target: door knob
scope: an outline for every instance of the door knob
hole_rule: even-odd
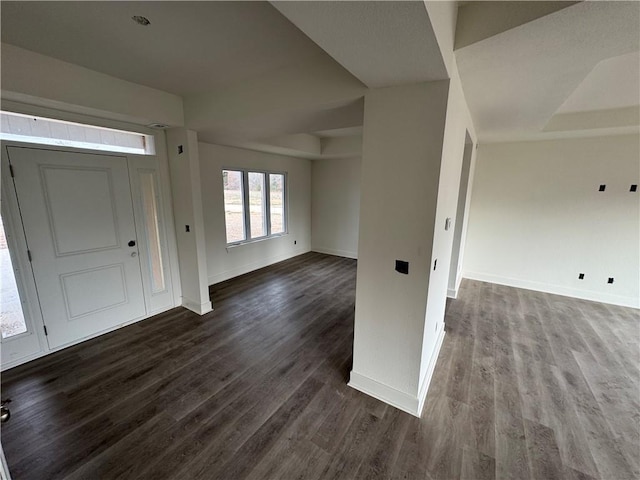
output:
[[[131,255],[131,257],[135,257],[137,256],[137,252],[132,252]]]
[[[136,241],[134,240],[132,240],[128,242],[128,246],[130,247],[134,247],[136,245]]]
[[[8,421],[10,417],[10,411],[6,405],[12,401],[8,399],[6,400],[2,400],[0,404],[0,423],[4,423]]]

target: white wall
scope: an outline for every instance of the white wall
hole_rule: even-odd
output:
[[[455,230],[453,226],[456,220],[459,186],[467,131],[474,142],[475,133],[457,72],[454,70],[448,93],[447,109],[437,192],[436,211],[433,226],[433,244],[431,254],[430,271],[425,318],[424,324],[420,372],[419,399],[424,402],[442,341],[448,284]],[[445,220],[451,217],[452,227],[445,231]],[[472,164],[474,159],[472,152]]]
[[[182,100],[179,96],[123,80],[82,67],[4,43],[1,46],[2,98],[40,106],[143,125],[158,122],[173,126],[180,126],[184,124]]]
[[[312,162],[312,206],[311,247],[313,251],[352,258],[357,258],[360,208],[360,192],[361,158],[316,160]]]
[[[217,283],[309,251],[311,247],[311,160],[302,159],[204,143],[199,143],[200,166],[209,284]],[[253,168],[287,173],[288,235],[226,248],[226,238],[222,176],[223,168]]]
[[[365,97],[360,219],[353,364],[350,385],[414,414],[418,414],[418,390],[427,294],[430,279],[433,242],[449,83],[442,81],[370,90]],[[409,274],[405,275],[395,271],[395,260],[409,261]]]
[[[639,183],[640,138],[636,135],[480,145],[473,187],[468,235],[464,266],[465,277],[617,304],[639,306],[640,193],[629,193],[630,185]],[[605,192],[598,192],[599,184],[606,184]],[[606,284],[608,277],[615,277],[615,284]],[[578,273],[585,273],[585,280],[578,280]]]

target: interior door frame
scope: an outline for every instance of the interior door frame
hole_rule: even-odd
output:
[[[181,287],[179,273],[177,245],[170,184],[168,159],[165,133],[161,130],[154,130],[136,125],[104,119],[98,119],[83,115],[64,112],[46,108],[20,104],[16,102],[3,102],[3,110],[55,119],[82,123],[92,125],[131,131],[154,136],[155,148],[155,154],[161,186],[164,221],[166,232],[170,275],[173,294],[173,305],[167,309],[181,306]],[[35,359],[107,333],[127,325],[143,320],[161,312],[156,311],[113,328],[105,330],[60,347],[49,348],[44,331],[44,324],[40,313],[39,324],[35,330],[43,350],[33,355],[0,365],[2,371],[6,370]],[[8,165],[7,147],[11,146],[70,152],[75,153],[95,154],[96,150],[68,147],[45,145],[34,143],[2,140],[2,163]],[[100,155],[126,157],[128,164],[130,159],[139,155],[116,152],[99,151]],[[27,264],[33,282],[33,274],[26,253],[27,247],[26,240],[23,233],[19,250],[24,251]],[[21,219],[18,202],[7,205],[13,218]],[[3,178],[1,188],[9,188]],[[15,190],[11,181],[10,186],[15,197]]]

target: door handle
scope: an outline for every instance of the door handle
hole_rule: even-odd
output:
[[[3,423],[7,422],[10,418],[10,411],[8,407],[6,405],[12,401],[8,399],[6,400],[2,400],[0,406],[0,422]]]
[[[131,257],[135,257],[137,256],[137,252],[132,252],[131,255]]]

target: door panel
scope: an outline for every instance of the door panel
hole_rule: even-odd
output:
[[[9,146],[7,152],[15,173],[15,184],[28,246],[32,254],[32,266],[45,324],[47,328],[49,347],[55,348],[115,327],[141,317],[146,313],[128,173],[127,159],[123,157]]]
[[[65,274],[60,276],[69,318],[73,320],[83,316],[127,303],[127,289],[123,264],[118,264]]]
[[[113,189],[113,183],[110,170],[106,168],[75,168],[40,165],[40,171],[45,198],[57,256],[114,248],[119,248],[119,235],[115,210],[115,195]]]

